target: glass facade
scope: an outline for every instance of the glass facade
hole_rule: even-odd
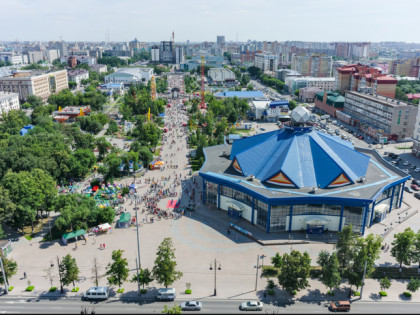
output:
[[[265,203],[257,199],[255,199],[254,208],[258,213],[257,216],[257,225],[265,229],[267,227],[268,213],[268,204]]]
[[[270,226],[270,231],[276,232],[277,231],[284,231],[286,230],[287,218],[290,214],[290,205],[279,205],[275,206],[271,206]]]
[[[345,219],[345,226],[352,224],[353,228],[353,231],[359,233],[361,232],[362,224],[363,211],[363,207],[344,206],[344,211],[343,216]]]
[[[218,206],[217,202],[218,194],[218,184],[207,181],[205,181],[205,204],[211,206],[216,207]]]
[[[265,230],[269,221],[269,232],[279,232],[286,231],[287,221],[290,214],[290,209],[291,205],[271,205],[270,218],[268,216],[269,204],[255,198],[254,201],[254,209],[256,217],[255,224]],[[293,204],[293,209],[292,216],[307,215],[316,215],[337,216],[341,216],[342,205],[318,204]],[[344,205],[343,210],[343,218],[344,226],[352,224],[354,232],[361,233],[363,224],[363,214],[365,207],[359,206],[348,206]],[[375,205],[381,205],[385,204],[389,206],[392,198],[392,209],[399,206],[402,184],[396,186],[383,191],[376,200]],[[251,207],[253,206],[253,197],[236,189],[220,185],[220,195],[226,196]],[[205,190],[204,194],[205,200],[205,204],[214,207],[218,207],[218,190],[219,184],[210,182],[205,180]],[[373,202],[368,207],[368,211],[366,219],[366,227],[370,227],[370,221],[372,214]],[[394,198],[392,196],[394,189]]]

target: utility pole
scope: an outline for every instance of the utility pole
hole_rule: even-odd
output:
[[[141,268],[140,252],[139,237],[139,231],[138,226],[139,224],[138,217],[137,200],[137,196],[136,196],[134,188],[134,189],[131,189],[131,193],[134,198],[135,202],[135,206],[136,222],[137,241],[138,259],[139,268]]]
[[[64,293],[62,281],[60,270],[60,263],[58,255],[57,256],[57,263],[60,282],[60,292],[63,293]]]
[[[256,272],[256,278],[255,287],[255,291],[257,291],[257,284],[258,278],[259,262],[260,257],[261,256],[257,255],[257,259]]]
[[[136,265],[137,277],[137,281],[139,294],[141,293],[140,289],[139,276],[139,271],[137,257],[136,259]]]
[[[5,294],[8,294],[8,281],[6,277],[4,268],[1,255],[0,256],[0,263],[2,271],[4,283],[5,285]]]

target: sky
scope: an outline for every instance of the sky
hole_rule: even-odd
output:
[[[136,37],[139,41],[156,42],[170,39],[171,33],[175,31],[175,42],[186,42],[216,41],[216,35],[224,35],[227,41],[245,41],[249,40],[265,41],[285,41],[289,40],[306,41],[369,41],[374,42],[387,41],[420,42],[420,0],[240,0],[69,0],[0,0],[1,16],[0,40],[36,40],[45,41],[62,39],[66,41],[102,41],[107,40],[108,29],[110,41],[130,41]]]

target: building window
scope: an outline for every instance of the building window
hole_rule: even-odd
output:
[[[211,206],[217,207],[218,188],[218,184],[207,181],[205,181],[205,204]]]
[[[254,208],[257,212],[258,210],[257,219],[257,225],[258,225],[263,228],[266,228],[267,226],[268,212],[268,204],[265,203],[257,199],[255,199]]]
[[[361,232],[362,222],[363,208],[361,207],[357,207],[345,206],[344,209],[343,217],[345,224],[345,226],[352,224],[353,228],[353,232],[359,233]]]
[[[270,231],[284,231],[286,228],[287,215],[288,217],[290,213],[290,205],[280,205],[278,206],[272,206],[271,208],[270,227]]]

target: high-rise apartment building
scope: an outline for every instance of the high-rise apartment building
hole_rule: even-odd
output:
[[[313,55],[300,56],[296,55],[293,56],[292,59],[291,69],[300,73],[304,76],[321,77],[328,77],[332,76],[332,57],[330,56],[317,55],[313,54]]]
[[[217,36],[217,46],[221,48],[224,48],[225,44],[225,36]]]
[[[172,63],[174,58],[173,45],[174,44],[170,41],[162,41],[160,44],[159,54],[160,60],[160,62],[168,63]]]
[[[255,56],[254,65],[263,71],[276,71],[278,66],[278,56],[272,54],[264,53],[256,53]]]
[[[151,47],[151,61],[154,62],[158,62],[160,61],[159,46],[155,45]]]
[[[346,91],[357,91],[362,88],[372,88],[372,92],[388,97],[394,98],[396,86],[398,81],[395,78],[382,74],[381,70],[364,65],[358,64],[353,64],[351,65],[347,65],[337,69],[335,76],[336,78],[336,84],[335,89],[343,93]]]
[[[140,49],[140,43],[137,39],[136,37],[134,40],[129,42],[129,49],[133,51],[141,50]]]
[[[394,60],[389,62],[389,64],[388,73],[394,75],[402,76],[415,77],[419,77],[420,71],[419,72],[420,66],[420,57],[417,58],[405,60]]]
[[[349,43],[345,42],[336,42],[330,44],[335,46],[335,55],[339,57],[350,58],[367,58],[370,56],[371,44],[370,42],[353,42]]]

